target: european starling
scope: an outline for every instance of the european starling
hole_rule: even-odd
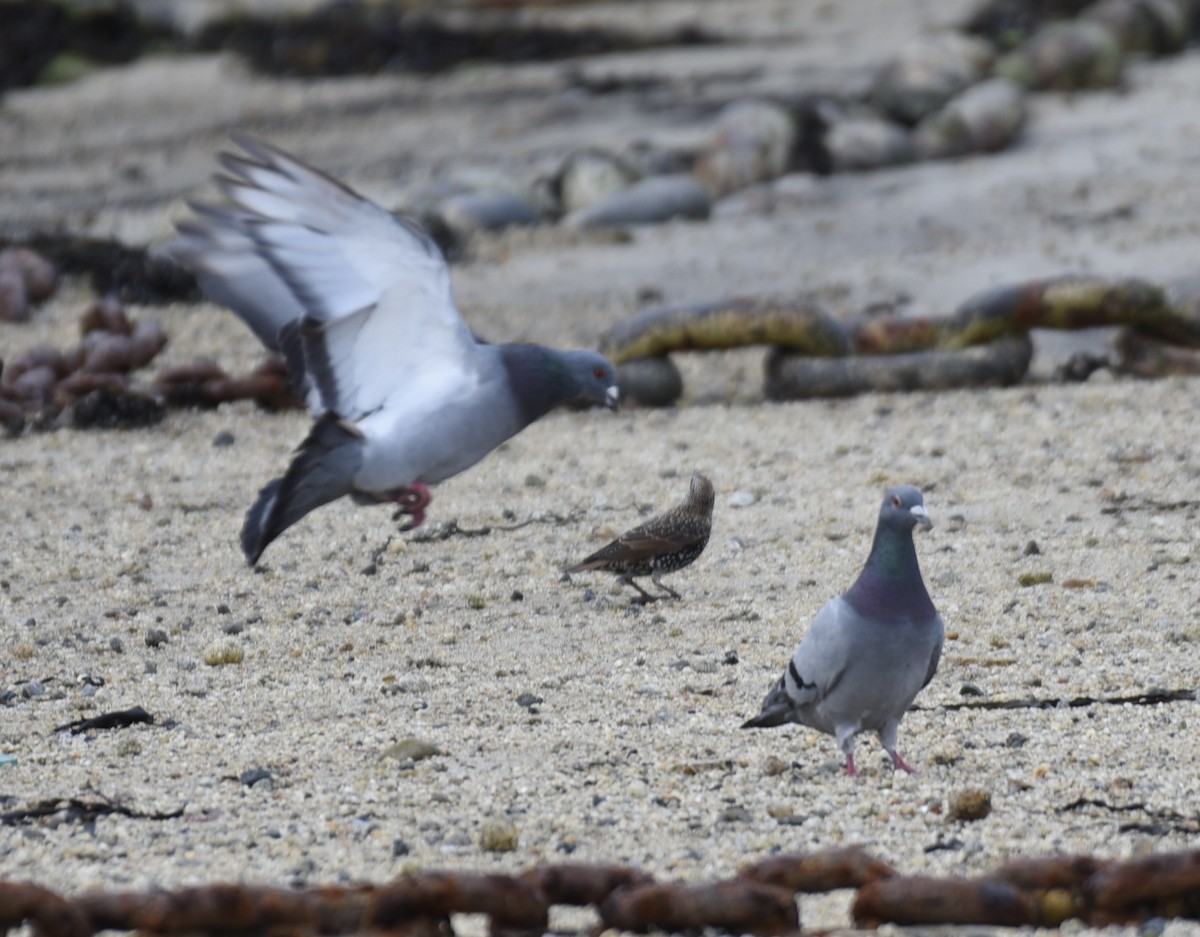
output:
[[[650,576],[654,584],[674,598],[680,595],[660,580],[663,575],[677,571],[691,564],[701,555],[709,539],[714,501],[714,491],[711,481],[698,471],[694,471],[687,497],[674,508],[625,533],[581,562],[565,569],[567,574],[591,570],[610,571],[641,594],[635,601],[642,604],[656,601],[659,597],[648,592],[634,581],[635,577]]]
[[[835,737],[845,756],[848,776],[858,774],[853,756],[856,734],[874,730],[897,769],[914,773],[897,751],[898,724],[919,692],[931,681],[937,669],[943,642],[943,625],[922,580],[912,535],[915,526],[931,527],[920,490],[908,485],[889,489],[883,502],[870,554],[856,581],[845,594],[829,602],[816,616],[785,671],[767,695],[759,715],[743,724],[742,728],[760,728],[799,723]]]

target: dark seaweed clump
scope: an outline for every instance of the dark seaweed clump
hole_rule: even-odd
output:
[[[615,30],[590,29],[568,30],[554,27],[519,25],[496,19],[475,28],[456,28],[429,18],[408,15],[396,5],[341,0],[309,14],[270,18],[240,13],[215,21],[203,30],[195,45],[202,50],[230,50],[245,56],[256,69],[270,74],[331,76],[388,71],[440,72],[466,62],[484,60],[508,63],[562,59],[655,45],[693,45],[714,41],[692,26],[648,41]]]
[[[0,5],[0,91],[34,84],[50,61],[62,53],[71,53],[99,64],[124,64],[139,58],[151,43],[178,41],[178,36],[169,28],[141,18],[128,4],[121,2],[95,6],[86,6],[41,0],[4,0]]]
[[[398,71],[437,73],[470,61],[522,62],[551,60],[641,48],[701,44],[717,41],[693,26],[667,34],[637,36],[620,31],[592,28],[576,30],[518,23],[503,17],[490,17],[471,27],[450,26],[426,15],[413,15],[398,1],[337,0],[313,12],[269,17],[236,12],[211,21],[196,37],[186,36],[166,21],[144,18],[125,0],[84,6],[59,0],[0,0],[0,90],[36,84],[56,57],[66,53],[96,64],[123,64],[137,59],[150,48],[173,52],[230,51],[244,56],[256,70],[275,75],[332,76]]]
[[[155,256],[143,248],[131,247],[112,240],[92,238],[68,234],[39,234],[25,240],[9,242],[0,239],[0,248],[11,246],[29,247],[53,262],[61,274],[86,276],[93,289],[98,295],[115,297],[125,303],[154,305],[175,302],[199,301],[201,294],[192,274],[171,261]]]

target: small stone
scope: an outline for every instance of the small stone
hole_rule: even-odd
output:
[[[519,706],[529,709],[544,702],[544,699],[531,693],[522,693],[517,697],[516,701]]]
[[[144,640],[146,646],[152,648],[157,648],[167,643],[169,639],[165,630],[158,628],[150,628],[146,633]]]
[[[748,809],[740,805],[732,805],[722,810],[719,816],[720,822],[733,823],[746,823],[751,822],[752,817]]]
[[[413,737],[406,737],[385,748],[382,753],[384,757],[403,762],[407,761],[418,762],[443,753],[441,749],[433,743]]]
[[[230,638],[226,638],[214,642],[205,649],[203,659],[206,664],[213,667],[226,665],[241,664],[244,659],[244,649],[239,642]]]
[[[240,783],[247,787],[252,787],[261,782],[271,780],[272,776],[270,771],[261,767],[255,767],[242,772],[238,777]]]
[[[109,639],[108,645],[111,650],[116,653],[123,653],[124,649],[124,645],[123,641],[120,637],[114,636]]]
[[[215,436],[212,441],[213,446],[219,448],[230,447],[236,442],[234,434],[228,431],[222,431]]]
[[[778,821],[789,820],[795,816],[794,810],[790,804],[770,804],[767,808],[767,814],[774,819]]]
[[[190,695],[198,697],[202,697],[207,696],[210,691],[211,683],[206,675],[197,673],[190,676],[184,687],[185,691]]]
[[[740,490],[732,493],[727,497],[727,502],[731,507],[742,508],[753,505],[757,500],[756,496],[750,492]]]
[[[392,844],[392,854],[393,858],[397,858],[405,856],[410,853],[410,847],[403,839],[395,838]]]
[[[244,623],[237,621],[230,621],[222,624],[221,629],[224,634],[234,636],[243,633],[245,627]]]
[[[419,672],[408,672],[395,679],[391,685],[393,693],[420,694],[429,692],[431,685],[428,679]]]
[[[789,763],[775,755],[768,756],[763,765],[762,772],[764,776],[772,777],[781,775],[788,771],[790,767]]]
[[[1049,583],[1053,581],[1053,575],[1049,572],[1036,572],[1022,574],[1018,577],[1018,581],[1021,586],[1027,588],[1037,585]]]
[[[143,749],[141,744],[136,738],[126,736],[121,739],[117,746],[117,754],[124,757],[133,757],[141,754]]]
[[[27,699],[34,699],[46,695],[46,688],[44,684],[36,680],[25,683],[21,688],[21,695]]]
[[[990,793],[979,789],[969,789],[960,792],[952,797],[949,807],[950,817],[957,820],[969,822],[980,820],[988,816],[992,809]]]
[[[519,842],[519,833],[515,825],[508,821],[493,819],[484,822],[480,835],[480,846],[484,851],[497,853],[512,852],[518,848]]]
[[[1033,556],[1040,555],[1041,551],[1035,540],[1028,541],[1023,550],[1023,556]]]

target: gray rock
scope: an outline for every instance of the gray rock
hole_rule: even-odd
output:
[[[639,176],[636,170],[618,156],[599,149],[589,149],[576,152],[567,158],[560,172],[557,186],[563,213],[575,212],[601,201],[637,181]]]
[[[711,135],[699,154],[694,171],[714,197],[719,197],[737,189],[780,176],[786,171],[796,137],[796,126],[792,115],[785,109],[769,102],[745,100],[732,103],[722,110],[716,119]]]
[[[959,33],[952,32],[921,38],[905,46],[898,55],[878,72],[872,84],[870,99],[887,117],[905,124],[914,124],[941,108],[947,102],[980,79],[992,63],[993,54],[989,45],[982,40]]]
[[[915,156],[915,149],[909,132],[900,124],[874,116],[854,115],[835,120],[827,131],[824,140],[833,170],[838,172],[871,170],[911,162]]]
[[[583,210],[568,215],[563,222],[570,227],[583,228],[658,223],[677,218],[694,219],[707,218],[711,210],[711,201],[703,185],[692,175],[672,175],[648,177]]]
[[[506,192],[485,192],[481,193],[465,193],[452,196],[439,203],[434,210],[436,217],[460,239],[464,239],[477,231],[494,231],[513,226],[526,226],[539,224],[543,215],[531,200],[520,195]]]
[[[1011,144],[1024,126],[1026,115],[1025,93],[1019,85],[1007,78],[994,78],[975,85],[953,99],[940,110],[926,118],[916,129],[913,138],[918,154],[925,159],[947,158],[1002,150]]]

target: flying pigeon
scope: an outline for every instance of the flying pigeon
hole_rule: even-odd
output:
[[[580,562],[565,569],[567,574],[591,570],[602,570],[617,574],[623,582],[635,588],[641,595],[635,601],[643,604],[656,601],[658,597],[648,592],[634,581],[634,577],[650,575],[653,583],[674,598],[679,599],[680,595],[660,580],[663,575],[685,568],[700,556],[709,540],[714,502],[714,491],[711,481],[698,471],[694,471],[686,498],[679,505],[639,526],[632,529]]]
[[[533,344],[488,344],[473,336],[452,300],[448,270],[440,250],[423,230],[277,148],[245,137],[233,138],[248,155],[221,154],[225,174],[215,177],[228,204],[191,204],[195,217],[178,224],[179,236],[166,247],[166,254],[194,273],[206,295],[236,312],[268,349],[284,353],[292,379],[303,392],[316,421],[284,475],[265,486],[246,516],[241,546],[253,566],[269,543],[315,508],[347,495],[359,503],[395,503],[409,530],[421,524],[431,499],[429,486],[463,471],[561,403],[618,406],[613,364],[593,350],[559,351]]]
[[[816,616],[783,675],[765,697],[760,714],[744,723],[742,728],[767,728],[795,722],[834,736],[846,757],[847,775],[858,775],[854,758],[855,735],[874,730],[898,770],[915,773],[897,751],[898,725],[918,693],[932,680],[939,663],[944,633],[943,625],[922,580],[912,534],[914,528],[933,526],[918,488],[900,485],[885,493],[870,554],[856,581],[845,594],[828,602]]]

